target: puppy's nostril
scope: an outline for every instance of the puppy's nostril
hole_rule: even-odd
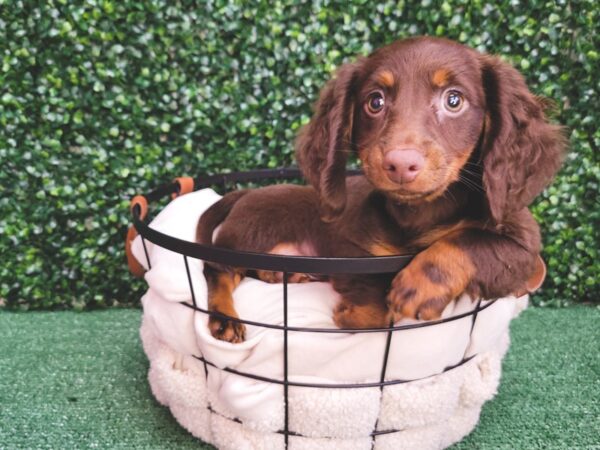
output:
[[[408,170],[412,172],[416,172],[420,170],[420,167],[418,165],[414,164],[410,166],[409,166]]]

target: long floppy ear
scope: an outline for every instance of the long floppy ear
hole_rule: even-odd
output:
[[[346,191],[345,182],[347,154],[352,150],[352,126],[354,111],[354,86],[359,72],[360,62],[343,65],[338,71],[334,79],[330,80],[322,90],[315,107],[315,111],[310,121],[301,131],[296,142],[296,158],[305,177],[318,192],[320,200],[320,211],[323,221],[334,221],[343,211],[346,204]]]
[[[501,224],[508,215],[529,205],[533,200],[550,182],[560,167],[567,143],[562,127],[548,123],[543,108],[548,105],[529,91],[521,74],[510,65],[493,56],[481,55],[480,60],[488,113],[483,143],[483,183],[492,217],[496,224]]]

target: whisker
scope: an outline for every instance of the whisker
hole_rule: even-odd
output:
[[[460,175],[458,181],[468,188],[475,191],[476,192],[485,192],[483,188],[477,183],[474,182],[474,181]]]
[[[476,172],[471,171],[467,169],[463,168],[461,172],[465,175],[469,175],[476,178],[475,179],[481,178],[480,177],[481,174],[480,174]]]
[[[454,202],[458,205],[458,202],[456,198],[453,193],[449,190],[448,189],[443,192],[443,196],[446,197],[448,194]]]
[[[481,184],[481,174],[477,173],[464,169],[459,173],[459,177],[461,177],[473,183],[477,184]]]

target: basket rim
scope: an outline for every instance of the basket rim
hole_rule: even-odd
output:
[[[141,209],[135,205],[131,209],[134,227],[141,236],[154,244],[185,256],[210,262],[257,270],[281,271],[289,273],[334,274],[381,274],[398,272],[410,262],[414,255],[371,256],[367,257],[318,257],[278,255],[227,249],[180,239],[158,231],[150,227],[144,220]],[[224,185],[235,182],[259,181],[269,179],[288,179],[301,177],[300,169],[292,167],[275,169],[264,169],[208,175],[201,175],[194,179],[194,191],[215,185]],[[178,181],[161,186],[143,197],[149,203],[171,194],[177,194],[179,187]],[[348,171],[350,175],[359,175],[360,171]]]

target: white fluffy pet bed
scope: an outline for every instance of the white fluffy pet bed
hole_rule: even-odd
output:
[[[439,449],[459,441],[476,426],[483,403],[495,396],[501,373],[501,361],[509,345],[509,321],[527,306],[527,296],[501,299],[478,313],[474,327],[472,316],[436,325],[393,332],[385,380],[417,380],[378,387],[334,388],[288,386],[288,449]],[[153,394],[161,404],[168,406],[178,422],[197,437],[222,449],[284,449],[285,410],[283,385],[241,376],[221,369],[225,368],[283,381],[283,331],[248,325],[245,343],[232,344],[214,339],[207,329],[207,316],[179,303],[192,301],[183,255],[158,247],[146,240],[145,245],[152,267],[144,274],[149,288],[142,300],[144,312],[140,331],[144,349],[150,361],[149,380]],[[322,333],[288,332],[288,380],[293,383],[346,384],[379,382],[388,333]],[[288,326],[334,328],[331,312],[338,296],[328,283],[315,282],[288,285]],[[196,224],[201,213],[220,197],[212,190],[206,189],[175,198],[150,224],[152,228],[171,236],[190,241],[194,240]],[[236,308],[242,318],[264,323],[283,325],[282,286],[246,278],[234,293]],[[188,258],[197,306],[206,309],[206,287],[200,260]],[[446,307],[444,318],[466,312],[477,305],[465,296]],[[145,252],[139,235],[131,246],[135,258],[147,268]],[[197,356],[201,356],[214,365],[203,363]],[[416,322],[404,320],[395,325]]]

